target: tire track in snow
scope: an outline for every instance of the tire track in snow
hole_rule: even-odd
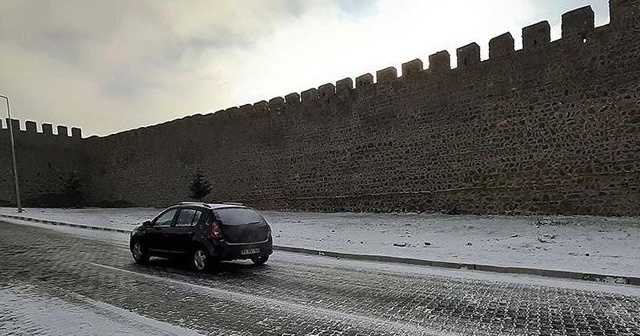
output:
[[[391,333],[399,333],[409,335],[440,336],[459,336],[459,334],[426,328],[417,325],[381,319],[355,314],[295,303],[250,294],[235,292],[218,288],[209,287],[178,280],[156,276],[96,263],[90,262],[91,265],[102,268],[146,278],[151,280],[164,282],[187,287],[215,294],[219,299],[229,300],[245,304],[254,304],[259,302],[269,307],[276,307],[281,310],[290,311],[295,311],[312,317],[321,316],[325,316],[334,319],[348,320],[357,325],[374,325],[376,330],[384,330]]]

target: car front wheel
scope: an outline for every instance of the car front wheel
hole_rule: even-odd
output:
[[[268,255],[263,255],[265,256],[262,256],[251,258],[252,262],[257,265],[261,265],[267,262],[267,261],[269,257]]]
[[[192,259],[192,264],[196,271],[202,272],[206,270],[209,266],[210,262],[210,258],[207,252],[204,248],[198,248],[193,252]]]
[[[143,245],[139,240],[135,240],[131,247],[131,249],[132,255],[135,262],[139,264],[143,264],[148,262],[149,258],[149,256],[147,252],[145,247]]]

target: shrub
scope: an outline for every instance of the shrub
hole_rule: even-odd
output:
[[[76,171],[71,171],[63,180],[63,187],[62,194],[65,205],[71,207],[80,208],[84,206],[84,187],[80,178]]]
[[[194,175],[192,180],[189,186],[189,198],[193,199],[197,201],[200,201],[210,193],[212,188],[210,183],[206,180],[202,171],[199,168]]]

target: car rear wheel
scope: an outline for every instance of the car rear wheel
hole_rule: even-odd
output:
[[[142,243],[138,240],[137,240],[132,244],[131,249],[132,255],[135,262],[139,264],[143,264],[147,263],[149,259],[149,255],[146,249]]]
[[[269,257],[268,255],[263,255],[265,256],[260,256],[251,258],[252,262],[257,265],[261,265],[267,262],[267,261]]]
[[[195,270],[201,272],[205,271],[208,268],[211,261],[208,253],[204,248],[200,247],[195,249],[192,256],[192,264]]]

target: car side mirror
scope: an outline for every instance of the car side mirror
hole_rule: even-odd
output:
[[[151,226],[151,222],[150,221],[146,221],[142,223],[143,227],[149,227]]]

